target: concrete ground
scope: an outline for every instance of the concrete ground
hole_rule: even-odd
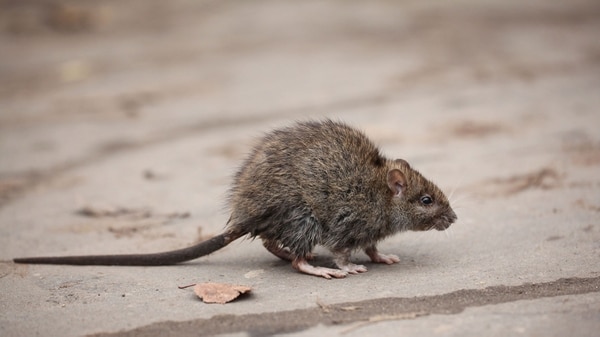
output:
[[[293,336],[330,335],[357,336],[408,335],[431,336],[596,336],[600,328],[600,172],[600,3],[596,1],[367,1],[118,1],[2,1],[0,9],[0,335],[5,336],[134,336],[258,335],[287,334]],[[445,232],[403,233],[383,241],[380,250],[401,256],[401,262],[392,266],[371,264],[362,252],[352,258],[367,265],[369,272],[334,281],[303,275],[265,251],[259,241],[241,240],[212,255],[182,265],[162,267],[98,267],[15,265],[10,259],[21,256],[67,254],[152,252],[183,247],[220,232],[228,218],[225,200],[232,175],[257,137],[268,130],[298,120],[326,117],[343,120],[365,131],[389,157],[402,157],[449,193],[460,220]],[[225,305],[206,304],[176,286],[211,281],[252,286],[251,295]],[[330,265],[331,254],[321,250],[316,264]]]

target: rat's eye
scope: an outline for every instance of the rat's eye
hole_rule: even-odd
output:
[[[425,205],[429,205],[433,203],[433,199],[428,195],[423,195],[420,199],[421,203]]]

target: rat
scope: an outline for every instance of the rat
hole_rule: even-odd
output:
[[[327,119],[304,121],[272,131],[260,139],[235,175],[228,196],[231,214],[223,233],[188,248],[152,254],[99,255],[15,258],[14,263],[82,265],[118,265],[141,266],[171,265],[195,259],[214,252],[243,236],[258,237],[269,252],[284,260],[290,261],[294,269],[300,272],[330,279],[366,272],[366,266],[350,262],[351,252],[362,249],[374,263],[394,264],[400,261],[399,256],[380,253],[376,246],[379,241],[395,233],[407,231],[445,230],[458,219],[443,192],[402,159],[387,159],[364,133],[344,123]],[[313,257],[312,251],[319,244],[332,252],[336,268],[314,266],[309,262]]]

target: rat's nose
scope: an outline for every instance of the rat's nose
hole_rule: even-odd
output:
[[[448,215],[448,221],[451,223],[453,223],[457,220],[457,216],[455,212],[451,209],[450,208]]]
[[[438,218],[434,226],[437,230],[441,231],[451,227],[449,226],[457,220],[457,216],[454,211],[451,209],[445,213]]]

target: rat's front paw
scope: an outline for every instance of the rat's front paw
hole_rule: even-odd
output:
[[[373,260],[373,262],[391,264],[400,262],[400,258],[398,256],[391,254],[378,254],[377,259],[375,260]]]
[[[363,265],[359,265],[351,263],[347,263],[347,264],[340,266],[339,266],[341,270],[346,272],[350,274],[355,274],[367,272],[367,268]]]
[[[400,262],[400,258],[398,256],[391,254],[382,254],[378,252],[376,248],[371,248],[366,250],[367,255],[369,256],[372,261],[376,263],[380,263],[391,264]]]

